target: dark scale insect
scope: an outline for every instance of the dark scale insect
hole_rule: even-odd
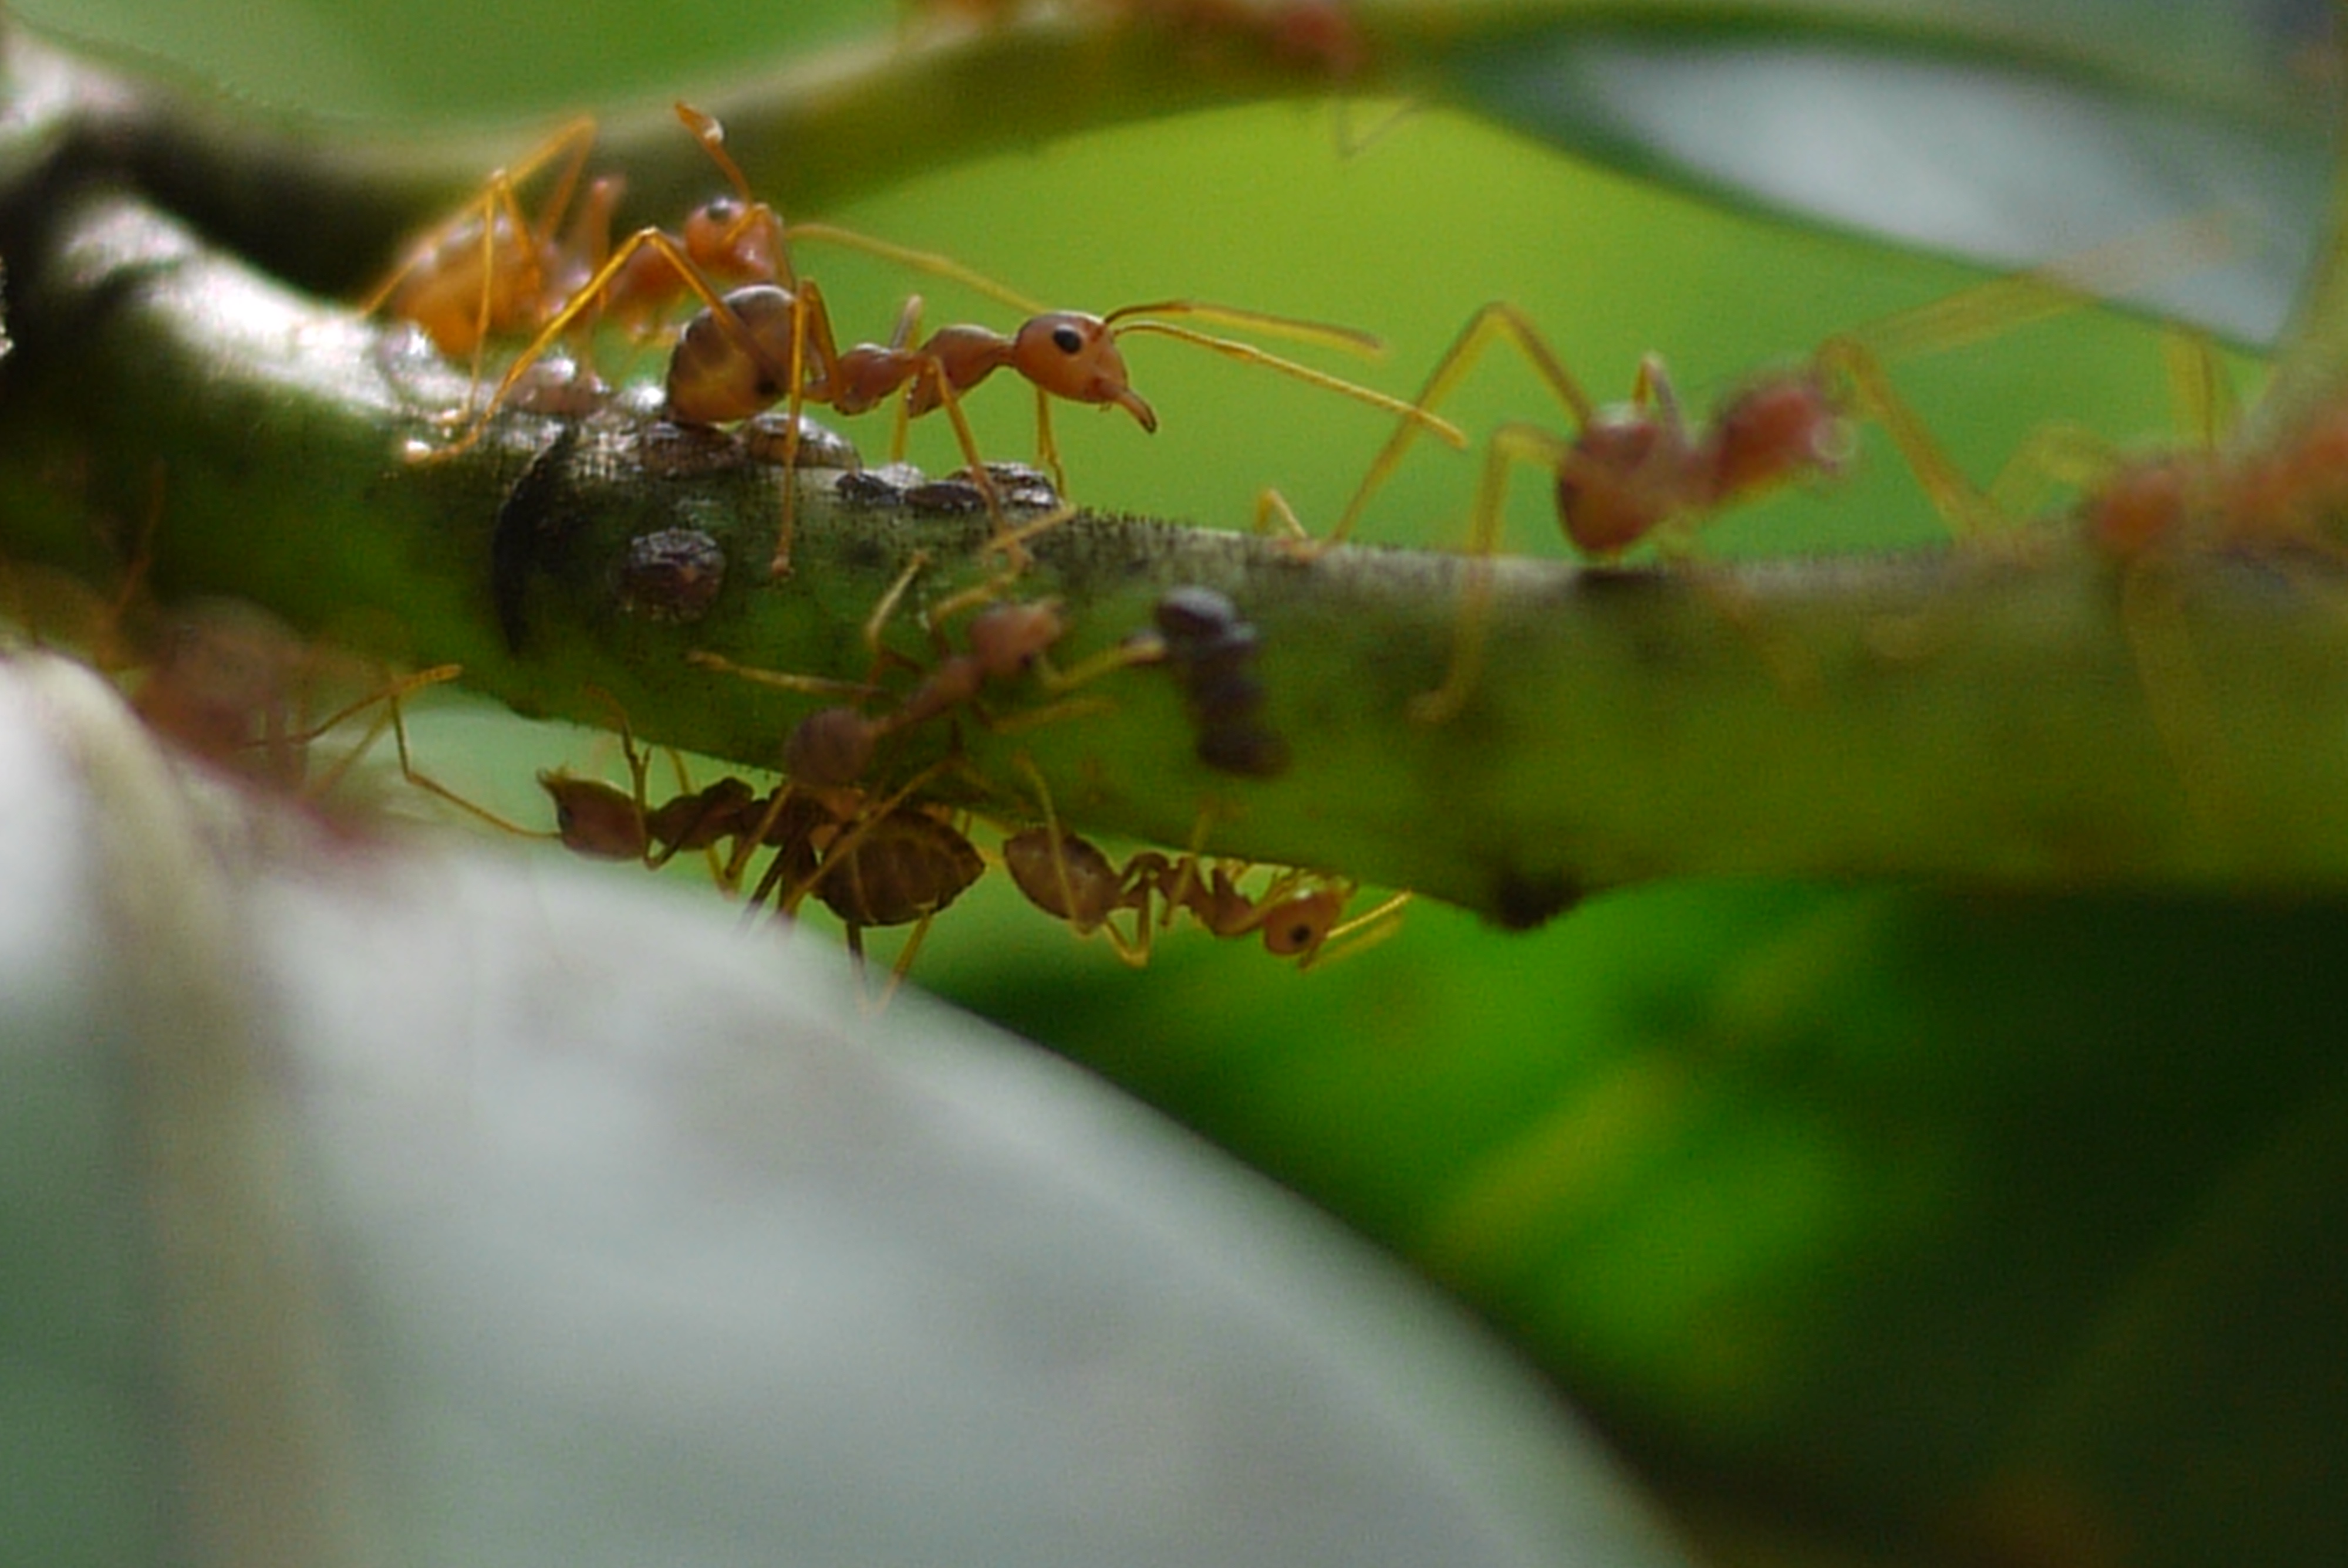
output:
[[[770,410],[747,418],[737,429],[745,450],[755,461],[779,466],[853,471],[862,467],[860,454],[851,439],[803,414],[793,420],[789,415]]]
[[[1197,732],[1195,753],[1207,766],[1239,776],[1268,780],[1285,772],[1292,759],[1286,742],[1261,721],[1266,694],[1254,668],[1262,640],[1253,625],[1242,619],[1233,602],[1217,590],[1189,585],[1168,591],[1156,604],[1152,615],[1163,645],[1163,661],[1172,670]]]
[[[696,528],[668,528],[633,538],[615,572],[614,594],[623,610],[656,621],[688,622],[701,619],[713,605],[724,585],[726,565],[724,549],[713,535]]]
[[[850,702],[817,710],[796,723],[785,739],[784,769],[794,781],[811,788],[849,788],[862,784],[880,742],[960,711],[983,724],[995,724],[980,702],[987,689],[1035,673],[1056,691],[1144,657],[1120,651],[1086,671],[1065,676],[1048,667],[1047,653],[1068,628],[1058,600],[994,601],[1006,579],[991,580],[931,607],[922,618],[936,653],[933,661],[891,711],[869,716],[861,704],[881,692],[877,682],[888,665],[913,662],[884,649],[881,631],[928,559],[918,551],[869,614],[861,634],[872,655],[872,671],[865,682],[852,682],[751,668],[709,652],[688,653],[690,662],[786,691],[850,698]],[[963,649],[956,651],[946,638],[943,624],[973,603],[979,605],[963,631]],[[1053,706],[1017,717],[1022,725],[1058,716],[1068,709]]]

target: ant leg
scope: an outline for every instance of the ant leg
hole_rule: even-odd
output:
[[[2070,421],[2054,421],[2034,430],[2005,462],[1987,490],[1987,504],[1994,516],[2020,519],[2031,518],[2044,508],[2050,488],[2059,486],[2089,492],[2107,481],[2122,464],[2121,456],[2107,439],[2085,425]]]
[[[1316,554],[1327,546],[1315,547],[1315,542],[1281,491],[1275,487],[1268,487],[1258,492],[1251,531],[1258,536],[1273,532],[1272,524],[1276,518],[1282,538],[1295,544],[1312,548],[1312,553]]]
[[[822,404],[836,399],[840,383],[839,353],[828,308],[817,285],[811,281],[801,282],[791,293],[791,349],[788,365],[781,518],[776,548],[769,563],[769,579],[780,579],[791,576],[802,410],[808,400],[807,368],[811,352],[823,395],[813,400]],[[736,323],[738,342],[751,345],[751,336],[729,310],[720,313]]]
[[[1424,416],[1454,391],[1495,339],[1514,344],[1580,428],[1589,425],[1597,406],[1523,311],[1508,302],[1492,302],[1478,309],[1434,366],[1411,407]],[[1420,427],[1419,421],[1406,417],[1375,458],[1334,528],[1313,547],[1312,554],[1344,541],[1354,528],[1371,499],[1399,466]]]
[[[940,253],[911,249],[825,222],[792,224],[785,231],[788,241],[812,240],[858,250],[911,270],[947,280],[1004,305],[1025,318],[1045,313],[1047,307]]]
[[[891,352],[901,353],[916,341],[923,308],[922,295],[908,295],[888,344]],[[894,400],[890,456],[891,463],[905,462],[911,426],[911,400],[901,396]]]
[[[702,650],[690,650],[684,655],[686,662],[695,667],[738,677],[771,688],[810,695],[839,697],[861,702],[881,694],[880,689],[872,684],[771,671],[740,664],[723,655]]]
[[[417,455],[414,461],[444,461],[467,452],[481,439],[490,421],[530,368],[581,321],[601,307],[603,292],[637,251],[649,246],[665,257],[705,306],[722,318],[733,322],[739,335],[747,340],[749,333],[673,239],[660,230],[642,229],[623,241],[588,282],[551,319],[511,365],[486,405],[454,442]]]
[[[1119,960],[1137,969],[1147,966],[1153,932],[1149,917],[1148,885],[1135,876],[1132,866],[1117,877],[1117,885],[1096,924],[1085,924],[1078,912],[1089,912],[1094,905],[1078,899],[1066,849],[1071,838],[1061,827],[1047,783],[1025,751],[1014,754],[1014,763],[1035,790],[1045,816],[1045,829],[1055,887],[1060,897],[1060,915],[1081,938],[1097,930],[1104,934]],[[1137,910],[1135,933],[1130,940],[1114,926],[1114,911],[1121,907]]]
[[[934,354],[923,355],[923,374],[934,375],[940,393],[940,401],[953,429],[975,485],[984,500],[995,531],[985,549],[1004,551],[1012,576],[1024,575],[1033,561],[1024,544],[1025,533],[1012,528],[1004,512],[999,493],[987,468],[943,362]]]
[[[1038,384],[1035,388],[1038,466],[1047,470],[1052,476],[1056,492],[1065,496],[1066,488],[1064,465],[1057,448],[1053,426],[1050,393]]]
[[[1907,400],[1897,393],[1876,354],[1852,337],[1831,338],[1818,349],[1815,363],[1822,376],[1839,374],[1850,387],[1855,412],[1882,425],[1939,515],[1960,541],[1972,541],[2000,530],[2005,521],[1985,496],[1962,475]]]
[[[386,712],[375,721],[355,746],[309,788],[313,797],[321,796],[339,784],[387,728],[393,735],[401,774],[407,784],[440,799],[486,825],[516,836],[542,839],[551,835],[522,826],[469,799],[422,772],[415,764],[404,717],[403,700],[413,692],[452,681],[462,673],[459,664],[444,664],[390,681],[384,689],[337,710],[311,730],[290,738],[297,744],[306,744],[372,705],[381,702]]]
[[[1460,711],[1479,677],[1489,621],[1493,564],[1505,518],[1504,506],[1510,463],[1526,461],[1554,475],[1564,470],[1574,459],[1573,443],[1534,425],[1511,422],[1498,428],[1488,440],[1484,467],[1477,492],[1451,661],[1442,685],[1412,699],[1406,710],[1413,723],[1433,725],[1447,723]]]
[[[2232,381],[2226,374],[2211,340],[2204,333],[2173,326],[2164,330],[2161,339],[2163,360],[2178,428],[2207,451],[2214,452],[2230,436],[2239,423],[2240,410]]]
[[[1995,277],[1855,328],[1849,335],[1861,340],[1880,360],[1896,361],[1921,354],[1944,352],[2137,292],[2150,284],[2178,279],[2236,258],[2235,220],[2223,211],[2199,213],[2147,229],[2023,272]]]
[[[1401,929],[1403,911],[1414,896],[1406,891],[1395,893],[1366,911],[1331,928],[1322,939],[1322,943],[1298,962],[1300,971],[1344,960],[1389,939]]]
[[[928,551],[917,549],[870,612],[860,633],[872,660],[865,685],[875,692],[883,667],[890,662],[907,663],[904,656],[890,653],[882,641],[882,633],[915,579],[929,563]],[[942,611],[924,612],[922,620],[935,647],[941,644],[941,635],[935,622]],[[957,600],[949,599],[947,605],[954,605]]]
[[[871,658],[865,681],[852,682],[770,670],[741,664],[723,655],[702,650],[688,650],[685,655],[685,661],[697,668],[735,676],[767,687],[808,695],[840,698],[860,704],[883,694],[878,679],[889,662],[908,663],[911,661],[889,651],[881,641],[883,630],[929,558],[925,551],[915,551],[865,620],[860,634]]]
[[[919,917],[901,947],[877,995],[868,996],[860,986],[860,1007],[867,1016],[875,1016],[886,1009],[906,978],[933,923],[935,917],[934,912]],[[852,938],[852,949],[858,958],[860,977],[862,973],[860,941]],[[850,927],[856,938],[860,938],[860,927]]]

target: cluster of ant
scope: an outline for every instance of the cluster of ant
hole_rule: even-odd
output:
[[[1160,636],[1137,637],[1068,671],[1054,667],[1048,652],[1068,631],[1060,606],[1050,600],[998,600],[1004,578],[930,605],[922,617],[933,658],[885,709],[871,712],[889,666],[911,663],[884,646],[881,632],[927,560],[918,553],[869,616],[863,633],[874,663],[865,682],[850,682],[747,667],[710,652],[692,656],[700,667],[793,692],[846,698],[807,713],[789,729],[783,747],[784,780],[763,794],[736,775],[694,790],[679,773],[680,793],[654,805],[648,789],[649,761],[621,724],[630,788],[557,772],[541,774],[566,847],[592,857],[637,861],[655,870],[685,852],[708,852],[717,883],[730,893],[749,886],[747,917],[769,905],[788,918],[811,896],[839,917],[860,960],[866,928],[913,926],[892,972],[901,977],[932,919],[980,877],[990,860],[970,838],[971,813],[918,797],[942,771],[960,765],[958,751],[884,795],[870,784],[882,752],[920,730],[965,718],[996,732],[1013,732],[1086,712],[1086,699],[1066,699],[999,717],[988,701],[1023,682],[1056,696],[1111,671],[1140,663],[1169,665],[1186,688],[1221,656]],[[1044,776],[1023,756],[1017,760],[1043,822],[1004,837],[998,857],[1027,901],[1085,937],[1099,932],[1127,963],[1146,964],[1155,936],[1183,915],[1218,938],[1260,936],[1267,950],[1308,967],[1389,930],[1399,896],[1349,921],[1344,913],[1357,890],[1352,881],[1293,868],[1273,871],[1258,892],[1245,889],[1256,866],[1203,856],[1208,814],[1185,854],[1136,853],[1120,866],[1097,845],[1063,827]],[[1243,626],[1227,600],[1205,589],[1179,589],[1160,603],[1180,605],[1179,620],[1217,612],[1226,627]],[[957,651],[944,628],[965,610],[971,611]],[[774,855],[753,882],[751,865],[767,849]]]
[[[1011,370],[1036,389],[1038,461],[1066,488],[1050,420],[1051,399],[1124,408],[1146,432],[1157,430],[1157,413],[1133,387],[1117,340],[1131,334],[1164,335],[1280,373],[1424,425],[1463,447],[1457,429],[1395,398],[1237,340],[1216,337],[1164,318],[1183,315],[1365,354],[1380,351],[1376,338],[1350,329],[1192,300],[1160,300],[1097,314],[1049,310],[952,261],[819,222],[787,225],[774,207],[754,195],[715,118],[680,102],[675,110],[733,191],[694,210],[678,231],[645,226],[613,246],[609,236],[622,190],[615,176],[582,182],[595,126],[575,121],[510,170],[495,173],[478,198],[421,238],[365,303],[421,329],[446,355],[470,358],[476,390],[490,340],[531,334],[487,401],[451,441],[417,455],[447,459],[472,448],[506,405],[568,415],[606,395],[591,374],[554,352],[609,323],[644,337],[664,315],[688,299],[697,305],[670,348],[660,407],[666,420],[695,429],[732,425],[785,404],[778,460],[788,469],[799,465],[802,409],[825,406],[848,416],[894,405],[899,423],[892,457],[901,456],[906,422],[942,409],[998,530],[994,545],[1015,562],[1025,561],[960,401],[997,370]],[[839,242],[949,280],[1019,311],[1026,319],[1012,334],[963,323],[921,335],[922,299],[909,297],[889,340],[841,348],[819,285],[796,270],[791,245],[810,239]],[[793,490],[788,486],[771,574],[790,572]],[[549,169],[554,172],[536,216],[524,213],[518,189]]]
[[[557,351],[610,323],[641,334],[679,303],[695,306],[675,334],[658,405],[666,427],[690,433],[757,419],[785,405],[770,458],[794,468],[808,459],[807,406],[851,415],[894,405],[896,458],[909,421],[942,408],[969,466],[943,487],[967,486],[990,516],[1010,577],[926,613],[935,661],[891,708],[870,712],[885,664],[880,634],[920,562],[880,600],[867,627],[874,676],[792,727],[783,751],[788,784],[762,794],[736,778],[652,804],[643,759],[630,741],[631,789],[549,774],[564,843],[582,853],[659,865],[687,850],[710,852],[720,883],[740,888],[757,855],[774,851],[749,899],[788,914],[811,896],[840,916],[856,948],[866,927],[925,924],[974,880],[984,864],[952,813],[920,798],[934,770],[886,794],[870,786],[876,751],[907,733],[962,714],[987,723],[984,691],[1036,671],[1066,627],[1055,605],[987,602],[1030,564],[1024,540],[1066,514],[1056,499],[1065,478],[1049,422],[1052,398],[1124,409],[1148,432],[1158,414],[1132,386],[1117,340],[1133,333],[1169,336],[1352,398],[1464,446],[1457,429],[1395,399],[1262,350],[1163,319],[1189,315],[1363,353],[1379,346],[1368,333],[1201,302],[1172,299],[1096,314],[1045,310],[950,261],[818,223],[791,224],[753,194],[714,117],[679,104],[677,116],[731,187],[675,231],[647,227],[611,244],[619,182],[584,177],[594,128],[583,120],[566,128],[417,242],[366,304],[413,324],[449,356],[471,359],[474,388],[455,436],[418,456],[451,457],[483,441],[501,408],[570,415],[603,396],[600,384]],[[1082,931],[1107,930],[1118,953],[1138,962],[1179,912],[1225,938],[1263,932],[1275,950],[1311,963],[1336,931],[1352,886],[1303,871],[1284,873],[1251,896],[1238,864],[1141,855],[1119,869],[1086,841],[1061,832],[1046,801],[1047,832],[1014,835],[1002,854],[1030,898]],[[1025,314],[1015,333],[957,324],[921,334],[921,299],[909,299],[888,342],[840,348],[819,287],[793,266],[794,241],[839,241],[966,285]],[[1262,696],[1246,670],[1253,633],[1225,607],[1232,629],[1213,650],[1172,636],[1151,644],[1191,695],[1202,756],[1256,777],[1285,766],[1285,747],[1255,719]],[[722,568],[688,529],[635,541],[621,574],[624,596],[681,620],[715,592]],[[997,369],[1009,369],[1036,388],[1038,457],[1053,482],[983,460],[960,401]],[[842,692],[839,683],[747,669],[705,655],[703,665],[799,691]],[[483,401],[482,354],[499,337],[528,340]],[[794,487],[788,485],[770,574],[790,572]],[[972,609],[962,652],[949,649],[942,628]],[[526,212],[518,191],[541,178],[549,185],[535,212]],[[1045,511],[1044,522],[1013,529],[1005,507]],[[1109,921],[1129,910],[1129,935]]]
[[[1331,531],[1314,538],[1271,491],[1256,520],[1286,522],[1289,554],[1305,562],[1345,540],[1422,431],[1465,448],[1467,438],[1435,413],[1495,343],[1518,351],[1571,419],[1570,435],[1516,420],[1485,441],[1448,673],[1410,710],[1420,723],[1446,723],[1472,698],[1479,679],[1509,477],[1518,463],[1546,471],[1560,530],[1583,559],[1604,565],[1791,481],[1834,477],[1850,461],[1858,421],[1879,424],[1961,541],[1979,538],[2013,520],[2010,511],[1963,477],[1892,386],[1884,364],[1902,332],[1971,313],[2040,314],[2078,301],[2094,265],[2044,269],[1830,340],[1802,364],[1746,383],[1699,421],[1684,413],[1661,358],[1643,359],[1626,404],[1600,406],[1523,312],[1501,301],[1478,310],[1408,403],[1163,318],[1189,314],[1352,349],[1374,345],[1366,333],[1181,299],[1093,314],[1045,310],[950,261],[817,223],[790,224],[751,192],[714,118],[680,104],[677,115],[732,188],[674,231],[647,227],[612,245],[616,180],[582,181],[592,127],[571,127],[424,239],[370,302],[422,328],[446,354],[479,359],[489,339],[528,334],[527,345],[441,456],[478,444],[501,407],[571,407],[579,377],[554,374],[557,347],[610,322],[640,332],[677,303],[694,304],[669,354],[660,407],[679,426],[716,428],[787,406],[775,444],[786,467],[802,461],[808,405],[851,415],[893,405],[900,454],[906,422],[942,408],[1014,576],[1036,526],[1014,530],[959,401],[999,368],[1036,388],[1038,461],[1066,487],[1049,417],[1053,398],[1124,409],[1147,431],[1158,415],[1132,386],[1117,342],[1132,333],[1170,335],[1372,405],[1398,421]],[[572,779],[550,781],[574,849],[660,863],[686,849],[726,847],[720,878],[738,886],[758,850],[777,851],[751,899],[788,910],[813,895],[850,927],[924,922],[971,884],[984,863],[949,812],[913,798],[928,776],[879,799],[866,784],[878,746],[955,713],[980,714],[986,687],[1031,673],[1061,630],[1056,610],[994,604],[972,618],[966,652],[948,652],[932,615],[937,661],[888,712],[865,712],[878,688],[803,719],[788,738],[788,784],[762,796],[734,780],[653,806],[632,744],[632,791]],[[2206,446],[2144,459],[2069,453],[2085,537],[2122,565],[2194,548],[2304,548],[2319,542],[2348,451],[2348,419],[2315,419],[2291,439],[2254,454]],[[1046,798],[1044,826],[1007,842],[1003,856],[1030,900],[1136,958],[1181,910],[1217,934],[1273,933],[1306,959],[1321,950],[1344,899],[1311,921],[1270,912],[1322,907],[1340,884],[1294,872],[1250,898],[1227,869],[1144,852],[1121,867],[1059,827]],[[1252,630],[1226,606],[1175,599],[1159,607],[1158,648],[1177,671],[1205,763],[1242,776],[1270,776],[1286,764],[1285,743],[1261,723]],[[1027,317],[1014,333],[960,324],[922,334],[920,297],[909,298],[888,341],[840,348],[819,287],[793,267],[793,241],[839,241],[968,286]],[[787,486],[771,572],[790,569],[793,487]],[[661,585],[705,582],[689,559],[650,564]],[[516,189],[551,168],[551,187],[535,215],[525,213]]]

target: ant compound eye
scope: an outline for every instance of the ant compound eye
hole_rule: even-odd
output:
[[[1052,334],[1053,344],[1064,354],[1074,355],[1081,351],[1084,342],[1082,335],[1074,326],[1063,325],[1055,329]]]

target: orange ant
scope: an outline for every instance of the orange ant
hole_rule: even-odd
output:
[[[987,687],[1033,674],[1053,692],[1066,691],[1117,668],[1155,658],[1155,650],[1118,648],[1065,673],[1051,665],[1047,652],[1068,630],[1057,600],[989,602],[1009,579],[993,579],[928,608],[921,617],[936,653],[935,660],[892,711],[870,717],[857,704],[880,693],[877,680],[888,662],[911,662],[884,648],[880,633],[929,558],[917,550],[868,617],[860,633],[873,658],[866,682],[850,682],[751,668],[708,651],[692,651],[686,658],[695,665],[786,691],[850,697],[855,702],[822,708],[801,719],[785,738],[784,772],[796,783],[813,789],[851,788],[862,783],[880,742],[962,709],[990,729],[1024,729],[1081,711],[1077,703],[1056,703],[1003,722],[992,718],[980,702]],[[964,630],[965,651],[953,652],[942,631],[945,622],[973,603],[981,605]]]
[[[1138,968],[1148,961],[1152,929],[1169,927],[1178,912],[1186,912],[1213,937],[1228,939],[1260,934],[1266,950],[1276,957],[1293,958],[1301,969],[1383,938],[1409,894],[1397,894],[1351,921],[1343,917],[1357,885],[1294,868],[1278,873],[1262,893],[1250,897],[1238,884],[1251,867],[1229,860],[1203,866],[1200,855],[1212,815],[1202,813],[1189,849],[1174,859],[1156,851],[1138,852],[1119,869],[1100,849],[1060,826],[1048,787],[1031,760],[1016,759],[1043,804],[1045,825],[1012,836],[1003,846],[1004,861],[1022,894],[1045,913],[1067,921],[1080,937],[1102,931],[1121,960]],[[1137,912],[1132,938],[1117,930],[1110,918],[1123,909]],[[1152,921],[1151,897],[1160,900],[1160,914]],[[1342,942],[1357,932],[1365,933],[1357,943]]]
[[[762,832],[781,845],[749,901],[749,917],[773,894],[778,917],[788,917],[810,893],[842,921],[849,950],[860,972],[864,960],[862,933],[870,927],[914,926],[891,968],[891,979],[876,1002],[882,1006],[908,971],[934,918],[983,874],[984,863],[966,835],[930,807],[907,803],[939,771],[934,764],[877,804],[866,805],[854,791],[806,792],[791,784],[778,793]],[[799,808],[788,832],[775,829],[795,803]]]
[[[322,679],[336,674],[342,661],[329,651],[300,641],[266,613],[233,601],[211,601],[176,616],[160,654],[129,696],[131,708],[149,729],[201,763],[249,784],[306,804],[321,803],[347,777],[386,732],[392,734],[401,777],[411,785],[501,831],[527,835],[526,830],[436,780],[415,766],[403,703],[416,692],[458,679],[462,667],[448,663],[405,675],[386,675],[370,690],[318,718],[310,707]],[[315,744],[371,709],[377,711],[362,733],[323,771],[312,772]]]
[[[679,103],[676,111],[733,186],[739,200],[706,208],[682,239],[653,227],[631,235],[543,325],[469,427],[435,456],[450,456],[473,446],[529,370],[562,335],[632,285],[633,269],[649,268],[660,289],[678,289],[701,302],[671,353],[664,385],[668,415],[681,424],[732,424],[785,402],[784,467],[797,466],[799,414],[810,405],[853,415],[901,396],[905,418],[944,408],[973,477],[997,523],[995,548],[1024,567],[1025,548],[1007,522],[958,397],[999,369],[1011,368],[1037,389],[1039,452],[1065,488],[1048,413],[1050,398],[1125,408],[1147,432],[1156,430],[1156,412],[1133,388],[1117,339],[1134,333],[1169,336],[1286,374],[1426,425],[1463,448],[1457,429],[1396,399],[1240,343],[1157,318],[1178,314],[1244,325],[1372,353],[1380,346],[1369,334],[1184,299],[1120,308],[1106,316],[1044,310],[945,259],[821,225],[804,225],[786,232],[774,209],[751,195],[747,177],[723,148],[723,128],[711,117]],[[969,284],[1029,314],[1012,336],[973,325],[947,325],[914,344],[922,302],[910,298],[889,343],[839,348],[819,287],[793,270],[788,240],[825,237]],[[769,570],[778,577],[789,571],[793,493],[787,486],[783,523]]]
[[[1478,673],[1490,587],[1488,561],[1498,551],[1510,465],[1523,461],[1550,472],[1560,528],[1585,559],[1608,564],[1662,530],[1693,524],[1797,479],[1833,477],[1851,460],[1859,419],[1881,425],[1941,517],[1961,539],[1975,538],[1997,519],[1890,384],[1882,366],[1893,354],[1954,344],[1993,321],[2009,327],[2076,306],[2093,284],[2119,287],[2143,267],[2141,239],[1979,286],[1828,340],[1801,365],[1756,376],[1717,405],[1708,422],[1694,425],[1684,413],[1660,355],[1643,356],[1627,405],[1599,406],[1521,309],[1496,301],[1478,310],[1430,373],[1416,405],[1429,409],[1449,395],[1494,341],[1512,344],[1575,423],[1570,438],[1524,422],[1508,422],[1491,433],[1474,502],[1468,550],[1478,565],[1466,579],[1461,623],[1446,682],[1410,706],[1420,723],[1444,723],[1462,706]],[[1277,492],[1266,492],[1258,506],[1259,529],[1277,516],[1308,558],[1344,539],[1406,452],[1417,427],[1404,422],[1379,453],[1330,535],[1313,541]],[[2207,250],[2218,242],[2206,219],[2181,228],[2183,241]]]
[[[448,357],[470,356],[475,392],[479,390],[480,357],[489,338],[536,331],[602,260],[621,187],[614,179],[592,181],[574,215],[570,213],[597,128],[592,118],[571,122],[513,166],[494,171],[479,193],[453,216],[418,237],[397,265],[360,303],[362,314],[383,311],[420,329]],[[557,170],[535,220],[524,216],[517,190],[551,165]]]

